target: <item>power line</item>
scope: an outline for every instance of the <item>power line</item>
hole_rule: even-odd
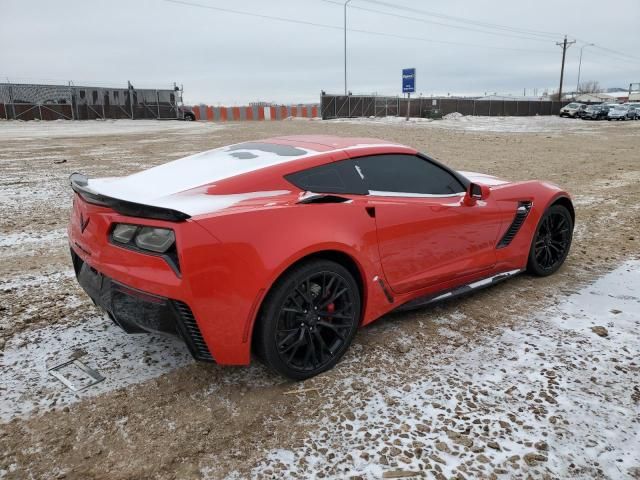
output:
[[[220,7],[183,0],[161,0],[168,3],[217,11],[283,22],[343,31],[343,27],[339,26],[307,21],[284,17],[256,13]],[[460,42],[455,42],[395,34],[387,32],[381,32],[359,29],[348,28],[347,30],[352,32],[407,40],[411,40],[448,45],[483,48],[501,50],[518,51],[532,53],[544,53],[548,55],[549,51],[527,49],[506,47],[472,44]]]
[[[529,35],[537,35],[546,36],[555,34],[548,32],[510,27],[502,25],[466,19],[461,17],[456,17],[400,5],[393,4],[380,0],[361,0],[366,2],[406,11],[408,11],[434,17],[491,28],[522,33]],[[409,20],[435,24],[447,27],[463,29],[488,34],[508,36],[530,40],[546,42],[551,41],[548,39],[529,37],[492,32],[431,21],[421,18],[417,18],[368,8],[359,6],[351,5],[350,8],[362,10]],[[636,57],[625,53],[595,44],[592,45],[602,51],[596,53],[606,56],[603,52],[607,52],[618,57],[609,56],[608,58],[623,60],[619,57],[624,57],[624,61],[630,61],[627,59],[640,60],[640,57]],[[344,5],[340,2],[335,0],[319,0],[328,3],[338,5]],[[591,44],[591,42],[574,37],[577,40],[586,44]]]
[[[638,57],[624,53],[619,51],[604,47],[600,45],[596,44],[594,44],[594,48],[596,48],[610,53],[624,57],[626,58],[624,59],[632,59],[638,61],[640,61],[640,57]],[[576,37],[575,36],[576,40],[577,40],[583,43],[591,43]]]
[[[465,26],[448,24],[427,19],[392,13],[360,6],[350,5],[349,8],[364,11],[371,12],[387,16],[399,18],[422,23],[426,23],[466,31],[472,31],[490,35],[505,37],[516,38],[541,42],[549,43],[553,40],[508,33],[501,33],[478,29]],[[323,2],[343,7],[343,3],[338,2],[334,0],[319,0]]]
[[[549,32],[530,29],[520,28],[476,20],[437,13],[437,12],[430,11],[394,4],[380,0],[362,0],[366,2],[372,3],[390,8],[408,11],[424,15],[472,25],[495,29],[545,37],[555,37],[560,34],[554,32]]]
[[[590,55],[600,56],[602,58],[595,60],[599,63],[603,63],[610,66],[614,66],[620,69],[624,69],[628,71],[630,69],[630,65],[637,69],[640,69],[640,63],[632,62],[616,57],[610,55],[601,51],[590,50]]]

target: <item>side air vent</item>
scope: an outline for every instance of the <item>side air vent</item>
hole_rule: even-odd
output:
[[[498,249],[503,248],[509,245],[520,229],[529,213],[532,205],[531,201],[521,201],[518,205],[514,219],[502,238],[498,243],[497,246]]]
[[[206,361],[214,361],[204,340],[191,310],[185,303],[175,300],[172,302],[178,314],[178,328],[180,333],[183,337],[192,354],[197,360]]]

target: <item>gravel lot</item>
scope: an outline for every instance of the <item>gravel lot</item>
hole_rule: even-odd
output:
[[[140,121],[36,122],[0,122],[0,422],[0,478],[138,479],[143,478],[403,478],[640,478],[640,146],[640,122],[588,122],[551,117],[523,118],[463,118],[437,122],[401,122],[396,120],[294,121],[226,124]],[[249,368],[227,368],[192,362],[181,343],[151,335],[127,336],[103,320],[74,281],[64,231],[71,203],[68,175],[77,170],[96,177],[126,174],[199,151],[241,141],[298,132],[378,137],[412,145],[458,169],[484,172],[512,179],[544,179],[563,185],[574,195],[577,217],[573,249],[564,268],[547,280],[524,275],[471,296],[410,313],[393,313],[360,331],[345,359],[333,371],[302,383],[292,383],[272,374],[256,362]],[[107,380],[76,394],[47,374],[47,366],[75,357],[100,371]]]

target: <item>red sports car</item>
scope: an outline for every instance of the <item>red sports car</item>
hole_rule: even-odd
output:
[[[575,213],[569,194],[553,184],[538,181],[508,182],[488,175],[455,171],[410,147],[375,139],[322,136],[290,136],[237,144],[200,153],[125,177],[94,179],[75,173],[70,182],[76,194],[68,234],[77,280],[94,302],[127,332],[164,332],[181,336],[195,359],[231,365],[248,364],[253,350],[272,369],[292,379],[305,379],[333,367],[347,350],[359,326],[365,325],[394,309],[413,308],[486,286],[526,270],[541,277],[553,273],[563,264],[571,244]]]

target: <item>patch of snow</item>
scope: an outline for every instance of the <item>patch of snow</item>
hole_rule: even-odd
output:
[[[573,119],[567,119],[553,116],[463,116],[454,115],[451,119],[447,116],[439,120],[435,120],[424,118],[410,118],[408,122],[402,117],[348,118],[327,120],[331,122],[341,122],[359,124],[364,123],[382,125],[388,124],[403,125],[418,128],[438,128],[461,131],[507,133],[542,133],[555,134],[572,133],[585,134],[606,132],[608,128],[615,128],[615,125],[609,125],[609,122],[592,122]],[[634,128],[633,124],[637,124],[636,128],[640,128],[639,122],[629,122],[629,127]]]
[[[174,337],[147,334],[129,335],[101,315],[97,315],[76,326],[52,326],[20,333],[7,341],[0,367],[0,419],[7,422],[13,418],[29,416],[36,412],[70,404],[88,396],[93,396],[153,378],[182,366],[190,364],[194,361],[183,342]],[[71,391],[48,373],[48,368],[77,357],[88,366],[99,371],[107,379],[78,393]]]
[[[0,248],[6,247],[10,247],[14,248],[19,245],[21,246],[29,244],[37,243],[41,244],[50,243],[66,238],[66,229],[56,229],[58,230],[30,232],[22,232],[7,234],[0,234]]]
[[[169,133],[181,133],[188,131],[207,129],[212,130],[219,130],[228,127],[219,123],[207,122],[189,122],[165,120],[141,120],[114,119],[110,120],[85,120],[81,121],[63,120],[40,122],[34,122],[12,121],[0,122],[0,139],[12,140],[17,139],[21,140],[30,139],[111,135],[138,134],[161,131]]]
[[[63,280],[74,277],[76,276],[71,268],[62,272],[43,273],[36,275],[29,274],[17,276],[13,276],[9,279],[4,279],[0,280],[0,290],[20,289],[35,286],[54,285],[58,284]]]
[[[409,362],[428,362],[430,370],[426,379],[423,371],[410,382],[405,381],[410,373],[376,372],[374,367],[363,365],[358,385],[350,378],[345,379],[339,393],[328,392],[318,409],[323,422],[294,451],[270,450],[252,472],[252,476],[259,476],[269,470],[277,477],[317,478],[319,473],[326,478],[358,476],[378,479],[386,472],[438,473],[449,479],[460,471],[467,478],[487,477],[490,473],[535,477],[632,479],[640,462],[640,449],[638,360],[640,353],[640,261],[630,261],[591,285],[532,318],[523,319],[522,328],[507,329],[479,344],[467,343],[459,348],[421,357],[416,353]],[[597,325],[606,327],[609,335],[603,338],[590,329]],[[340,408],[347,397],[349,409]]]

